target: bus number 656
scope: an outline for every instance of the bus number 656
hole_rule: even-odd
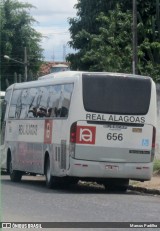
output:
[[[108,139],[106,140],[110,140],[117,141],[115,140],[122,141],[123,139],[123,134],[121,133],[108,133],[106,137]]]

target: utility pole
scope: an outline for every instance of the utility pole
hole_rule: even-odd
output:
[[[27,50],[25,46],[24,49],[24,59],[25,73],[25,82],[26,82],[28,77],[27,74],[28,70],[27,69]]]
[[[137,66],[138,59],[137,56],[137,0],[133,0],[133,64],[132,62],[133,68],[133,74],[137,74],[138,73]]]

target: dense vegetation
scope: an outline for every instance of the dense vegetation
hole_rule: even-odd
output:
[[[156,159],[158,160],[155,159],[153,169],[153,171],[160,174],[160,160]]]
[[[21,74],[24,76],[24,65],[17,63],[13,61],[4,59],[4,54],[14,59],[19,61],[24,62],[24,49],[26,46],[27,53],[28,69],[28,73],[32,72],[33,74],[37,73],[41,62],[40,61],[42,58],[42,50],[40,46],[41,34],[36,31],[32,26],[35,21],[30,15],[29,11],[33,6],[27,3],[22,3],[16,0],[1,0],[0,9],[0,26],[1,30],[0,37],[0,56],[1,64],[0,68],[1,72],[0,74],[1,80],[1,89],[5,91],[6,85],[6,78],[11,85],[14,81],[14,73]]]
[[[132,24],[133,20],[132,13],[132,1],[124,0],[79,0],[75,7],[77,11],[77,17],[69,19],[71,39],[69,43],[71,47],[75,49],[75,53],[68,55],[67,59],[71,64],[71,68],[75,70],[106,71],[127,72],[132,72]],[[41,36],[32,26],[35,21],[30,15],[29,11],[33,6],[27,3],[22,3],[17,0],[1,0],[0,9],[0,26],[1,30],[0,37],[0,65],[1,89],[5,91],[7,79],[11,85],[14,81],[14,73],[20,74],[24,75],[24,65],[16,63],[13,61],[4,59],[4,54],[24,63],[24,48],[26,47],[27,51],[28,67],[28,73],[36,74],[42,61],[42,50],[40,46]],[[137,16],[138,22],[137,26],[138,38],[138,73],[144,75],[150,75],[156,81],[160,80],[160,0],[137,0]]]
[[[69,54],[67,59],[71,64],[72,69],[102,71],[132,72],[132,17],[132,1],[122,0],[124,1],[114,0],[79,0],[75,7],[77,10],[77,17],[69,19],[71,37],[70,46],[76,50],[76,54]],[[137,16],[138,24],[137,22],[138,44],[138,73],[144,75],[151,75],[155,81],[160,80],[160,8],[160,4],[159,0],[137,0]]]

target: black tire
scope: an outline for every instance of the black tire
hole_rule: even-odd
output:
[[[128,188],[129,183],[129,179],[112,179],[108,180],[108,181],[104,183],[105,189],[109,192],[126,192]]]
[[[45,170],[46,184],[47,188],[51,189],[56,187],[57,186],[57,182],[55,177],[51,175],[50,162],[50,158],[48,157],[45,162]]]
[[[70,177],[65,177],[61,179],[59,179],[60,186],[64,188],[70,188],[70,187],[75,185],[78,184],[79,179],[74,178]]]
[[[32,176],[36,176],[38,174],[34,173],[31,173],[28,175]]]
[[[80,179],[73,178],[69,178],[68,181],[69,186],[70,185],[74,185],[78,184],[79,180]]]
[[[14,182],[20,182],[22,177],[22,172],[17,170],[13,170],[12,165],[12,158],[10,155],[8,162],[8,169],[11,181]]]

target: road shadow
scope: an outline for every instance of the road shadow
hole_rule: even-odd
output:
[[[70,185],[66,186],[62,185],[53,189],[49,189],[46,187],[45,178],[46,177],[40,176],[23,176],[21,182],[11,182],[9,176],[6,175],[2,176],[1,175],[2,188],[4,184],[5,185],[9,185],[13,187],[23,188],[47,194],[113,194],[132,195],[142,195],[142,193],[130,190],[127,190],[127,192],[117,192],[119,191],[113,192],[106,191],[103,185],[99,185],[95,183],[87,182],[82,181],[84,182],[79,181],[79,183],[75,185]]]
[[[1,171],[0,175],[3,176],[4,175],[8,175],[7,171],[1,170]]]

